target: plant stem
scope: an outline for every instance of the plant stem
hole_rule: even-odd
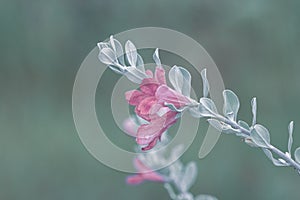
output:
[[[270,150],[284,160],[297,170],[300,175],[300,164],[298,163],[289,156],[284,153],[277,148],[271,145],[269,149]]]
[[[274,146],[273,145],[269,145],[268,149],[273,152],[273,153],[277,155],[291,166],[295,168],[298,172],[300,175],[300,164],[298,163],[294,160],[288,155],[284,153],[280,150]],[[242,127],[237,123],[233,121],[229,120],[221,115],[217,114],[215,116],[216,120],[217,119],[228,125],[230,125],[232,128],[240,130],[242,133],[248,136],[250,136],[252,132]]]

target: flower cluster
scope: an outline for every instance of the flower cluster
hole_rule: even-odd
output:
[[[173,90],[166,85],[165,72],[161,66],[158,66],[157,65],[154,76],[150,70],[145,71],[149,77],[142,80],[142,82],[139,87],[140,90],[132,90],[125,93],[126,99],[130,105],[135,106],[135,113],[140,117],[149,122],[141,125],[138,129],[136,133],[136,140],[139,145],[146,145],[141,150],[148,150],[153,148],[157,142],[161,137],[162,133],[164,132],[172,125],[177,122],[177,116],[178,112],[172,110],[164,104],[167,103],[172,104],[179,109],[188,105],[191,103],[189,99],[177,92]]]
[[[173,87],[169,87],[166,83],[165,72],[161,64],[158,53],[158,49],[154,52],[153,58],[157,66],[154,75],[150,70],[145,70],[143,60],[137,52],[136,48],[132,42],[127,41],[125,45],[125,54],[127,62],[125,61],[121,44],[112,37],[107,43],[98,43],[99,51],[99,60],[107,65],[116,72],[126,76],[130,80],[140,85],[139,89],[126,92],[125,97],[129,104],[135,107],[135,112],[137,116],[144,120],[144,123],[131,129],[130,134],[135,137],[138,144],[142,146],[142,150],[150,150],[155,147],[161,138],[163,133],[178,120],[184,110],[188,110],[191,115],[196,118],[207,117],[209,124],[221,132],[227,134],[234,134],[239,137],[242,137],[243,141],[250,146],[262,149],[265,154],[272,162],[276,166],[289,166],[295,168],[300,175],[300,147],[298,147],[292,156],[291,148],[293,143],[293,122],[290,123],[288,129],[289,136],[288,145],[288,151],[284,153],[271,144],[270,134],[267,128],[256,122],[257,105],[256,98],[252,99],[251,104],[253,117],[250,126],[247,122],[237,119],[240,103],[236,94],[230,90],[223,90],[223,96],[224,100],[223,113],[219,112],[214,102],[209,96],[209,84],[206,75],[206,69],[202,70],[201,75],[203,83],[203,97],[198,101],[194,100],[190,97],[191,87],[191,75],[184,67],[173,66],[170,70],[168,76],[169,80]],[[149,179],[154,180],[161,180],[158,174],[150,174],[151,176],[143,176],[141,172],[135,180]],[[143,168],[140,162],[137,159],[136,166]],[[272,155],[276,155],[277,159]]]
[[[210,195],[206,195],[202,194],[195,197],[189,191],[193,184],[194,184],[197,177],[197,167],[195,162],[190,162],[185,166],[180,160],[176,160],[184,151],[183,145],[179,145],[173,148],[168,158],[165,157],[166,152],[164,150],[160,151],[156,151],[156,147],[149,151],[145,154],[140,154],[135,158],[133,163],[138,172],[137,174],[128,176],[126,182],[131,185],[141,184],[142,182],[149,181],[163,183],[169,194],[171,199],[178,200],[216,200],[216,198]],[[132,131],[136,129],[136,126],[138,126],[138,122],[131,118],[127,118],[124,124],[125,131],[129,134],[132,134]],[[160,145],[165,145],[168,141],[168,137],[166,131],[162,136]],[[158,171],[152,170],[155,168],[159,168],[162,166],[166,166],[166,163],[175,160],[172,164]]]
[[[139,84],[139,90],[134,90],[126,92],[125,97],[129,104],[135,107],[135,111],[138,116],[145,120],[145,123],[140,126],[132,136],[136,137],[137,144],[141,145],[143,150],[151,150],[161,138],[162,133],[164,132],[177,121],[178,115],[184,108],[188,107],[194,103],[194,101],[183,94],[187,91],[186,89],[190,90],[190,88],[182,88],[178,91],[171,88],[166,84],[165,70],[163,68],[159,59],[158,50],[156,50],[153,56],[157,66],[154,73],[149,70],[145,70],[143,64],[143,60],[137,52],[136,47],[129,41],[125,44],[125,49],[128,65],[125,63],[121,44],[117,40],[111,37],[108,43],[100,42],[98,46],[100,50],[99,57],[100,61],[108,65],[112,70],[125,75],[132,81]],[[170,71],[170,77],[173,77],[177,71],[185,71],[189,76],[189,74],[184,68],[176,67]],[[177,87],[180,81],[182,82],[184,77],[179,77],[177,78],[170,78],[171,83]],[[185,86],[190,87],[190,82]]]

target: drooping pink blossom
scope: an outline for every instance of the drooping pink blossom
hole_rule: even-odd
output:
[[[135,106],[135,113],[140,117],[144,119],[150,123],[143,124],[137,129],[136,138],[137,143],[144,146],[141,150],[148,150],[152,149],[165,131],[177,121],[177,117],[178,112],[172,110],[167,107],[165,103],[173,104],[176,108],[180,108],[185,106],[191,103],[189,99],[166,85],[165,72],[162,67],[156,67],[154,77],[151,71],[147,70],[146,72],[149,77],[142,80],[139,89],[141,90],[132,90],[125,93],[126,99],[130,105]]]
[[[132,175],[127,177],[126,182],[129,184],[135,184],[133,185],[139,184],[145,181],[164,182],[165,180],[165,178],[163,176],[156,172],[152,170],[143,163],[137,158],[135,158],[134,161],[134,165],[138,172],[136,175]]]

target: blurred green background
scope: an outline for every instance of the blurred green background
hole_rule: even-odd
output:
[[[71,108],[71,98],[73,82],[81,62],[98,41],[106,39],[110,35],[133,28],[147,26],[155,26],[173,29],[187,34],[204,46],[216,63],[223,76],[226,87],[234,90],[240,98],[242,105],[239,118],[251,121],[250,101],[253,96],[258,97],[258,121],[268,127],[271,132],[272,143],[284,150],[287,146],[287,126],[290,120],[296,121],[294,143],[300,147],[300,136],[298,126],[300,122],[300,81],[298,77],[300,73],[300,11],[300,1],[258,0],[247,1],[229,0],[225,1],[161,0],[141,1],[65,0],[39,1],[1,0],[0,5],[0,56],[1,75],[0,82],[1,93],[0,102],[1,113],[0,138],[0,200],[29,199],[41,199],[45,200],[62,199],[86,199],[90,200],[103,199],[127,199],[132,200],[149,199],[168,199],[168,195],[160,183],[146,183],[139,186],[129,186],[125,184],[126,174],[107,168],[92,157],[81,143],[74,126]],[[292,168],[275,168],[261,151],[249,147],[233,136],[222,136],[215,148],[205,159],[199,160],[197,156],[203,135],[208,124],[202,120],[199,135],[189,150],[184,154],[183,161],[195,160],[199,168],[199,175],[196,183],[192,188],[193,194],[206,193],[215,195],[221,200],[244,199],[300,199],[300,178]]]

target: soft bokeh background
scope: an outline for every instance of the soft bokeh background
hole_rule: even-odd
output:
[[[300,41],[300,1],[259,0],[245,1],[230,0],[226,1],[159,0],[143,1],[89,0],[91,1],[67,0],[39,1],[3,0],[0,3],[0,55],[1,75],[0,82],[1,93],[0,102],[1,113],[0,138],[0,200],[31,199],[49,200],[58,199],[87,199],[91,200],[108,199],[169,199],[167,194],[161,184],[149,183],[134,187],[126,185],[124,181],[127,174],[112,170],[102,165],[89,154],[81,143],[73,123],[71,108],[71,95],[74,78],[81,62],[98,41],[106,39],[109,35],[137,27],[152,26],[171,28],[189,35],[203,45],[215,61],[221,72],[226,86],[237,92],[240,98],[242,106],[239,117],[249,121],[251,116],[249,103],[252,96],[257,96],[259,105],[258,114],[258,121],[267,126],[271,132],[272,142],[282,149],[287,149],[287,126],[290,120],[295,120],[295,145],[300,146],[300,109],[299,105],[300,97],[300,55],[299,51]],[[202,121],[199,136],[183,157],[184,162],[196,159],[199,169],[199,176],[191,191],[195,194],[204,193],[214,194],[222,200],[243,199],[300,199],[300,179],[292,168],[276,168],[267,160],[261,151],[249,147],[233,136],[222,136],[217,145],[208,157],[202,160],[198,160],[197,153],[208,123]]]

